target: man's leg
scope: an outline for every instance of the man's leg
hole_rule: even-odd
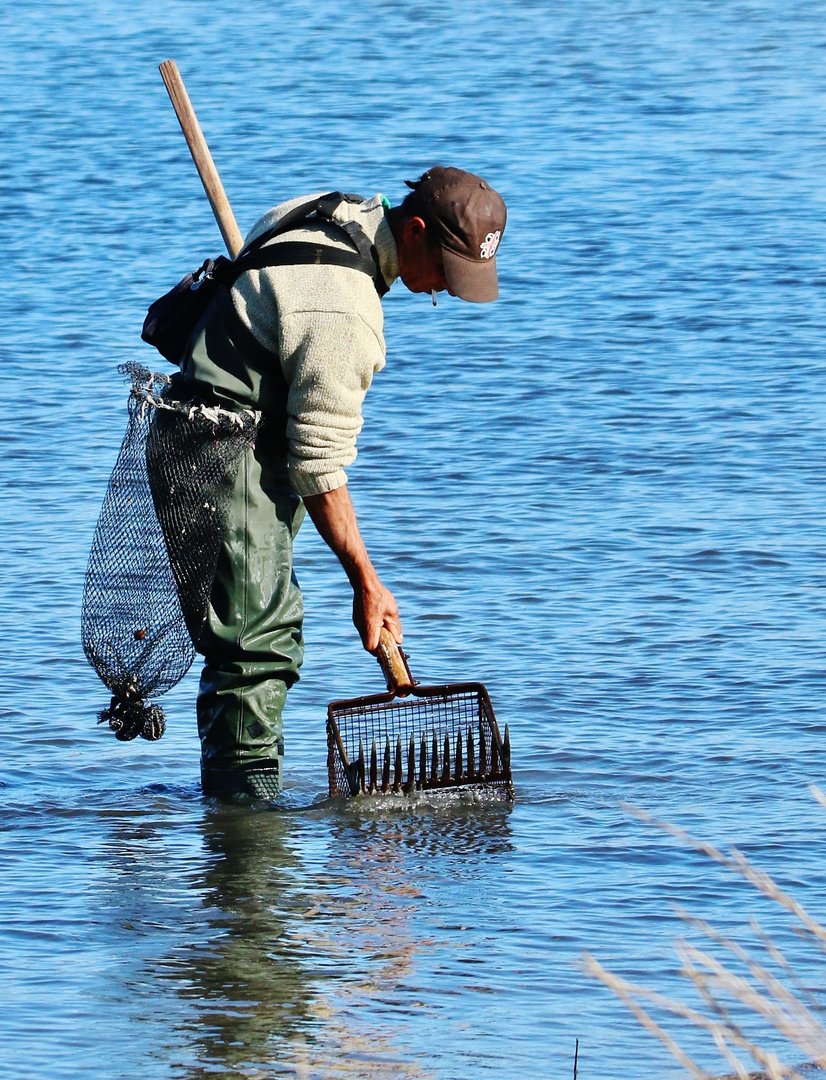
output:
[[[207,625],[198,647],[205,657],[197,704],[198,724],[202,748],[201,769],[204,794],[230,797],[277,798],[283,783],[283,753],[282,712],[288,688],[298,679],[303,653],[303,602],[292,568],[292,542],[304,513],[302,505],[281,480],[263,468],[252,449],[241,459],[213,587]]]

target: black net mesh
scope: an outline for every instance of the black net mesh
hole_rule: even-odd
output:
[[[86,575],[82,617],[82,642],[87,658],[112,695],[111,705],[99,715],[124,742],[139,735],[150,740],[161,738],[165,724],[162,710],[146,699],[161,695],[178,683],[191,665],[206,617],[221,543],[221,536],[241,454],[253,443],[260,417],[252,411],[233,413],[194,402],[175,400],[169,379],[132,363],[118,369],[132,378],[128,427],[110,480],[95,532]]]

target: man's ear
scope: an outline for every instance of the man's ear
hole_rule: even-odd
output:
[[[423,219],[418,216],[413,216],[404,223],[402,230],[402,239],[405,244],[418,243],[426,232],[426,225]]]

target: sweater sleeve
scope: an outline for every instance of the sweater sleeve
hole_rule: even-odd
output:
[[[384,364],[384,342],[358,313],[314,310],[293,312],[282,318],[280,328],[280,353],[285,376],[289,387],[287,406],[288,469],[292,487],[301,496],[319,494],[336,489],[348,482],[344,468],[356,459],[356,440],[362,426],[362,402],[374,375]]]

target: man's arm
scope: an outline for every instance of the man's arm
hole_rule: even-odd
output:
[[[304,503],[313,522],[321,536],[337,556],[343,567],[353,588],[353,621],[367,651],[374,652],[378,647],[380,630],[384,625],[400,644],[402,637],[397,605],[393,596],[381,583],[371,562],[359,530],[354,508],[346,484],[329,492],[304,496]]]

